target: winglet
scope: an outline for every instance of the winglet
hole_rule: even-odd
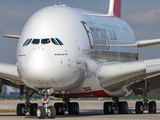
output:
[[[108,15],[111,16],[120,17],[121,15],[120,16],[121,12],[121,0],[110,0],[109,8]]]

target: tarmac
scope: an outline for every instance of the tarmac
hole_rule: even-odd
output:
[[[65,115],[56,116],[56,120],[77,120],[160,120],[160,101],[156,101],[157,105],[157,113],[155,114],[148,114],[148,111],[145,111],[144,114],[135,114],[135,102],[137,101],[128,101],[129,109],[129,113],[127,114],[118,114],[118,112],[116,111],[111,115],[104,115],[103,112],[103,105],[104,101],[75,101],[79,103],[80,110],[80,114],[78,115],[68,115],[67,111],[65,114]],[[29,116],[29,114],[28,114],[25,116],[16,116],[16,113],[0,113],[0,120],[35,120],[39,119],[35,116]],[[20,103],[24,103],[24,101],[13,100],[9,101],[8,100],[6,101],[0,101],[0,109],[16,109],[17,104]],[[61,102],[59,101],[50,101],[50,104],[48,105],[54,105],[55,102]],[[40,105],[41,105],[41,101],[33,101],[36,102]],[[48,119],[47,117],[44,119]]]

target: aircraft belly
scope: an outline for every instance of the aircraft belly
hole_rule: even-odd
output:
[[[28,73],[22,72],[23,76],[24,74],[23,79],[24,83],[30,86],[35,87],[62,87],[69,86],[76,83],[80,77],[80,76],[85,72],[77,70],[72,70],[66,66],[62,66],[64,67],[55,67],[49,71],[44,72],[41,74],[39,74],[35,72],[31,75],[31,73]]]
[[[85,80],[81,79],[80,81],[82,82],[83,80],[83,84],[79,86],[78,86],[79,84],[75,85],[77,84],[70,85],[72,86],[63,87],[64,90],[68,89],[68,87],[71,87],[76,88],[77,86],[77,89],[64,92],[63,94],[60,92],[55,92],[50,95],[52,97],[61,97],[59,98],[66,96],[64,97],[75,98],[79,98],[96,97],[112,97],[117,96],[122,97],[127,95],[131,93],[131,89],[125,88],[121,88],[117,90],[112,91],[108,90],[105,89],[100,86],[99,79],[94,75],[90,76],[89,78],[85,78]],[[55,90],[61,89],[62,90],[61,88],[52,88]]]
[[[102,90],[98,90],[98,91],[87,92],[75,93],[67,93],[63,94],[55,93],[50,94],[51,97],[56,97],[63,98],[65,95],[65,97],[74,98],[79,98],[94,97],[112,97],[106,93],[106,92]]]

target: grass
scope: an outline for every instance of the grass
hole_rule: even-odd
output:
[[[9,110],[4,109],[0,109],[0,113],[8,113],[15,112],[17,111],[13,109]]]

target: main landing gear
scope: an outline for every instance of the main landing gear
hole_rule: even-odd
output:
[[[56,115],[64,115],[66,110],[67,112],[68,110],[68,114],[71,115],[78,115],[79,113],[79,104],[76,102],[70,102],[70,99],[68,98],[63,98],[63,102],[59,103],[55,103],[54,106],[56,110]]]
[[[26,102],[24,103],[19,103],[17,106],[17,116],[25,116],[25,115],[28,111],[30,114],[30,116],[36,116],[36,112],[38,104],[36,103],[30,103],[30,97],[36,92],[33,90],[31,90],[25,86],[20,86],[20,99],[22,99],[24,94],[25,94],[26,100]],[[25,93],[24,91],[25,89]]]
[[[148,97],[148,93],[150,90],[150,82],[148,78],[147,80],[143,81],[142,84],[143,88],[143,92],[141,93],[143,97],[144,101],[143,99],[143,103],[142,101],[137,101],[135,106],[135,110],[136,114],[141,114],[144,112],[142,111],[148,110],[148,113],[152,114],[156,113],[156,102],[154,101],[150,101],[149,103]]]
[[[118,114],[127,114],[128,112],[128,103],[126,101],[120,102],[119,103],[119,99],[116,97],[114,97],[112,98],[114,102],[105,102],[103,107],[104,113],[105,114],[113,114],[115,109],[116,110],[120,113]]]

